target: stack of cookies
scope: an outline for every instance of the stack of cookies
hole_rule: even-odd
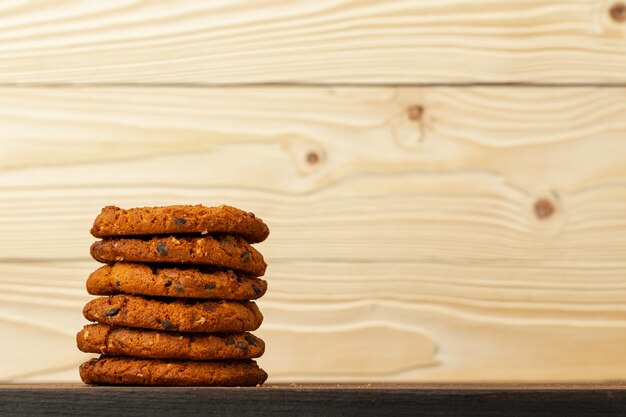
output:
[[[91,254],[96,260],[106,264],[91,274],[87,282],[87,289],[90,294],[103,296],[90,301],[82,312],[88,320],[98,323],[85,326],[76,336],[79,350],[103,355],[80,366],[80,376],[88,384],[234,386],[261,385],[268,376],[253,359],[264,353],[264,342],[250,333],[261,325],[263,317],[253,300],[263,296],[267,288],[267,282],[257,277],[263,276],[266,266],[262,256],[249,244],[263,241],[269,234],[269,228],[253,214],[231,207],[178,206],[137,208],[126,210],[111,206],[104,208],[95,221],[91,233],[100,240],[91,245]]]

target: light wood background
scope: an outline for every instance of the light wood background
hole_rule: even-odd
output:
[[[75,349],[74,335],[86,322],[80,311],[89,298],[83,284],[98,264],[89,258],[89,227],[103,205],[230,204],[255,212],[271,226],[271,238],[257,246],[268,261],[269,294],[258,302],[266,318],[259,335],[267,341],[267,354],[259,360],[273,381],[594,381],[622,379],[626,374],[626,8],[609,1],[368,1],[208,2],[191,0],[174,2],[124,1],[2,2],[0,10],[0,382],[78,381],[77,366],[89,356]]]

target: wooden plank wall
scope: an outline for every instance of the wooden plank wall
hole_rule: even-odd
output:
[[[232,204],[255,212],[269,223],[272,236],[258,247],[268,261],[269,292],[259,303],[266,319],[259,333],[269,350],[259,361],[274,381],[595,381],[621,379],[626,373],[623,349],[626,333],[626,5],[608,1],[426,1],[207,2],[190,0],[175,2],[88,1],[4,3],[0,5],[0,341],[0,382],[78,381],[77,366],[88,356],[76,350],[73,336],[85,322],[80,310],[88,299],[83,281],[99,265],[88,256],[90,223],[103,205],[114,204],[124,207],[181,203]]]

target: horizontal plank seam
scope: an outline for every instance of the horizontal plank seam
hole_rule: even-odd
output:
[[[608,261],[569,260],[565,262],[558,258],[541,258],[516,259],[499,257],[485,258],[461,258],[457,257],[443,258],[421,258],[415,257],[410,260],[409,264],[422,264],[472,266],[478,261],[491,266],[500,266],[521,267],[536,266],[561,268],[565,266],[586,267],[599,267],[611,269],[626,267],[626,260],[614,260],[607,266]],[[272,257],[273,264],[297,264],[301,262],[335,263],[342,264],[348,263],[369,264],[396,264],[400,262],[406,262],[406,258],[390,258],[373,260],[369,258],[329,258],[325,257],[291,258]],[[0,264],[14,264],[18,265],[27,264],[47,264],[90,261],[96,264],[97,262],[87,255],[79,257],[72,256],[52,258],[6,257],[0,257]]]
[[[342,83],[278,82],[228,83],[173,83],[169,82],[157,83],[126,83],[122,82],[84,83],[50,83],[30,82],[28,83],[0,83],[0,88],[122,88],[231,88],[252,88],[256,87],[295,88],[326,88],[330,87],[337,88],[361,88],[374,87],[387,88],[391,87],[398,88],[423,87],[526,87],[530,88],[541,87],[569,88],[580,87],[611,88],[619,88],[626,87],[626,82],[620,83],[590,83],[586,82],[576,83],[510,82],[480,82],[458,83]]]

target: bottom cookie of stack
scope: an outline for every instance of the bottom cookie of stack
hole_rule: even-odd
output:
[[[175,386],[252,386],[262,384],[267,378],[267,373],[258,367],[257,363],[253,360],[191,361],[168,359],[147,359],[124,357],[114,357],[102,356],[90,360],[81,365],[79,370],[81,379],[88,384],[142,385]]]

